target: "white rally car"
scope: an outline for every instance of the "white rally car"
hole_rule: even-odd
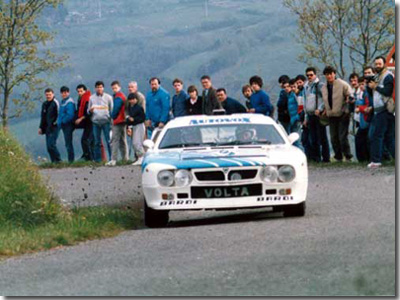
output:
[[[308,183],[308,173],[306,156],[300,149],[292,145],[300,136],[296,133],[287,136],[283,128],[270,118],[259,114],[236,114],[228,116],[188,116],[175,119],[169,122],[154,140],[147,140],[143,143],[148,150],[142,164],[142,183],[144,195],[144,213],[145,225],[149,227],[161,227],[168,224],[170,210],[229,209],[268,207],[273,207],[275,211],[283,211],[285,216],[303,216],[305,212],[305,205]]]

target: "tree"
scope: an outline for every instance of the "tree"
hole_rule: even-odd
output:
[[[43,76],[48,74],[63,66],[66,57],[62,56],[59,57],[44,47],[53,39],[53,34],[39,28],[38,19],[45,8],[50,6],[57,7],[63,0],[0,0],[0,95],[2,99],[0,107],[0,113],[2,120],[2,125],[5,130],[8,126],[8,122],[11,118],[20,117],[24,110],[34,107],[33,99],[38,90],[43,88],[46,82]],[[11,116],[10,114],[10,104],[12,101],[15,107]],[[14,92],[17,87],[20,92],[17,97]]]
[[[378,1],[370,0],[353,0],[353,11],[352,18],[357,29],[350,36],[345,45],[349,50],[354,69],[357,65],[364,67],[370,64],[373,58],[379,55],[385,56],[393,46],[395,39],[395,7],[393,1],[383,0]]]
[[[394,43],[395,23],[395,7],[393,1],[383,0],[284,0],[284,5],[298,16],[298,41],[304,46],[304,51],[300,56],[300,60],[308,64],[312,64],[316,62],[334,66],[337,70],[339,76],[345,77],[348,70],[347,62],[351,62],[352,71],[357,71],[370,64],[375,56],[379,54],[386,54]]]

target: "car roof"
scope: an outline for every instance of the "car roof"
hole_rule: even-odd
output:
[[[244,114],[220,115],[211,116],[203,115],[190,116],[178,117],[172,120],[167,123],[168,128],[173,128],[189,126],[214,125],[229,124],[242,124],[240,123],[249,124],[267,124],[276,125],[275,121],[271,118],[267,116],[260,114],[254,114],[246,113]]]

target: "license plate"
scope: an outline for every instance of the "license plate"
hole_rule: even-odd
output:
[[[216,187],[217,186],[207,187],[191,187],[191,197],[194,199],[204,198],[208,199],[217,198],[230,198],[243,197],[258,196],[262,195],[262,184],[253,184],[249,185],[243,185]]]

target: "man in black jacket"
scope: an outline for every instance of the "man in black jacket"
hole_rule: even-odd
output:
[[[225,111],[225,114],[228,115],[238,113],[246,113],[247,111],[246,109],[241,103],[234,99],[227,96],[226,91],[224,88],[218,88],[216,92],[217,98],[222,107]]]
[[[48,87],[45,91],[46,102],[43,103],[41,113],[41,119],[40,126],[38,132],[39,135],[46,135],[46,140],[47,150],[53,163],[57,163],[61,161],[60,154],[57,148],[56,144],[58,136],[58,128],[57,124],[59,105],[58,101],[54,98],[54,91]]]

